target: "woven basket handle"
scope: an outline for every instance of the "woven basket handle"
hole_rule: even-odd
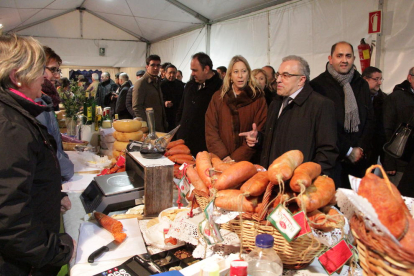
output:
[[[371,166],[366,170],[366,174],[371,173],[375,168],[379,168],[382,174],[383,178],[385,181],[387,185],[387,186],[393,195],[394,195],[393,188],[392,190],[391,184],[392,184],[389,179],[388,176],[381,165],[377,164]]]

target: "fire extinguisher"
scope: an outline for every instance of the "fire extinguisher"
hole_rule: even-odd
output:
[[[364,38],[362,38],[360,44],[359,46],[358,44],[358,50],[360,59],[361,67],[361,72],[363,72],[366,68],[370,66],[371,56],[371,49],[370,45],[365,42]]]

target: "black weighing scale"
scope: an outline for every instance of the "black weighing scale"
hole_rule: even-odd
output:
[[[86,212],[91,214],[94,210],[106,214],[113,211],[124,210],[143,203],[144,187],[144,180],[134,171],[127,171],[108,175],[98,176],[91,182],[81,195],[80,198]]]

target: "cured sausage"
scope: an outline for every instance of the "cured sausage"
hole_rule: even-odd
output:
[[[258,196],[264,193],[268,184],[269,184],[269,180],[267,171],[263,171],[265,172],[259,172],[252,177],[243,184],[240,189],[243,193],[247,193],[249,197],[250,196]]]
[[[167,145],[166,149],[170,149],[178,145],[184,144],[186,142],[182,139],[178,139],[180,140],[173,141],[168,144]]]
[[[335,195],[335,186],[334,181],[330,178],[325,175],[324,176],[320,176],[315,180],[313,184],[308,187],[304,193],[296,198],[296,201],[299,207],[302,207],[302,202],[304,205],[304,207],[307,213],[311,212],[327,205],[332,199]]]
[[[314,179],[321,174],[321,167],[319,164],[312,162],[305,162],[296,168],[290,181],[290,185],[291,189],[295,192],[300,192],[301,190],[301,183],[305,188],[309,187],[312,183],[313,179]]]
[[[207,188],[212,186],[211,181],[211,179],[209,175],[209,171],[212,167],[210,155],[207,151],[202,151],[204,152],[199,152],[196,157],[196,166],[197,172],[202,181],[206,184]]]
[[[268,170],[269,176],[269,180],[274,184],[280,184],[280,181],[286,181],[292,177],[294,171],[303,161],[303,153],[298,150],[292,150],[285,153],[279,157],[269,166]]]
[[[165,156],[169,156],[177,154],[185,154],[190,155],[190,150],[186,145],[182,144],[180,145],[178,145],[168,150],[165,154]]]
[[[235,211],[249,212],[253,213],[257,204],[257,198],[245,199],[247,198],[241,194],[243,193],[239,190],[230,189],[228,190],[224,190],[217,192],[215,200],[215,205],[226,210]],[[238,210],[241,206],[242,210]]]
[[[209,195],[209,190],[207,186],[205,184],[200,178],[198,174],[195,169],[191,166],[188,166],[186,170],[186,175],[195,189],[197,193],[198,194],[204,197],[208,197]]]
[[[256,167],[251,163],[247,161],[242,161],[237,163],[229,168],[219,176],[214,186],[217,190],[221,190],[232,189],[240,187],[243,183],[257,173]]]

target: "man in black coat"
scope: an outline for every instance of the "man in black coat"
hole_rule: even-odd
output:
[[[354,62],[355,58],[352,45],[347,42],[338,42],[332,46],[326,71],[321,74],[309,83],[315,91],[327,97],[333,101],[335,106],[336,114],[339,155],[334,179],[338,187],[350,188],[348,174],[361,177],[361,167],[363,163],[359,162],[364,156],[364,150],[368,151],[372,143],[372,138],[374,125],[373,120],[373,111],[370,93],[368,84],[354,68]]]
[[[109,94],[117,90],[117,84],[110,78],[110,74],[107,72],[103,72],[101,76],[101,82],[98,87],[98,90],[96,96],[96,102],[98,106],[104,107],[105,105],[104,100],[105,102],[105,97]]]
[[[303,58],[296,56],[287,56],[283,60],[276,75],[277,89],[277,95],[275,99],[269,107],[265,129],[264,133],[257,133],[255,123],[251,132],[240,133],[240,136],[245,136],[249,146],[254,147],[263,147],[260,164],[266,168],[278,157],[288,151],[293,150],[300,150],[304,156],[304,162],[312,161],[321,165],[324,174],[332,175],[333,169],[338,155],[336,130],[335,113],[333,102],[317,93],[312,89],[308,83],[310,71],[308,63]]]
[[[213,66],[211,59],[206,53],[198,53],[192,56],[191,67],[191,79],[186,85],[184,91],[182,100],[176,116],[176,125],[180,124],[181,126],[177,133],[177,139],[184,139],[186,144],[191,149],[191,154],[195,156],[198,152],[207,150],[205,138],[205,114],[211,99],[214,93],[219,90],[222,85],[222,81],[217,72],[212,70]]]
[[[374,137],[372,145],[371,150],[365,153],[366,157],[367,164],[367,168],[371,165],[378,163],[378,156],[382,164],[384,163],[384,154],[383,147],[386,141],[385,136],[383,116],[383,107],[384,101],[387,96],[380,88],[383,80],[382,75],[382,71],[376,67],[370,66],[363,71],[362,75],[363,79],[365,79],[368,83],[371,95],[371,100],[373,104],[374,117],[375,121],[374,133],[373,137]]]
[[[407,79],[394,87],[393,91],[386,99],[384,105],[384,126],[386,139],[388,142],[401,123],[409,123],[410,119],[414,116],[414,67],[409,70]],[[411,160],[409,158],[405,160],[399,159],[397,160],[386,154],[385,158],[384,167],[387,173],[391,176],[390,179],[393,184],[398,185],[403,175],[404,170],[406,170],[407,162]]]
[[[119,80],[120,90],[117,99],[115,109],[115,114],[118,114],[118,118],[121,119],[131,119],[133,118],[130,114],[127,108],[126,103],[126,98],[129,90],[131,86],[131,83],[127,74],[122,72],[119,76]]]
[[[180,81],[176,79],[177,69],[174,65],[170,64],[165,69],[165,79],[161,83],[161,90],[163,94],[163,98],[165,106],[166,116],[168,124],[168,131],[170,131],[176,127],[176,114],[178,109],[181,102],[184,89],[184,84]]]

